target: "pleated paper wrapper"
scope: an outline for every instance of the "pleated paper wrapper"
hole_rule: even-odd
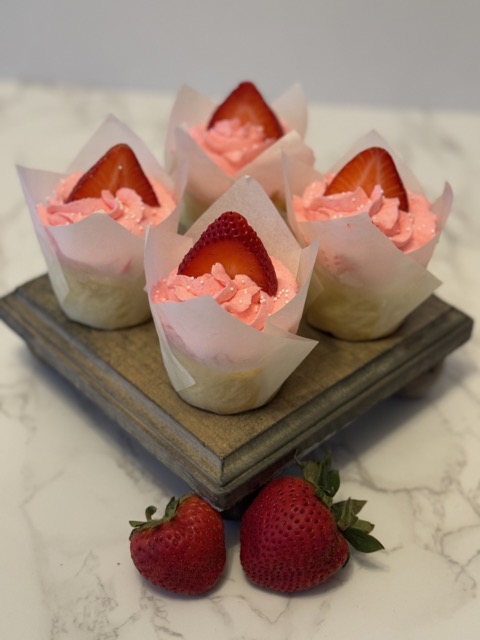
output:
[[[165,153],[165,163],[168,170],[172,169],[178,163],[185,163],[188,167],[188,177],[182,216],[182,221],[185,227],[189,226],[223,193],[228,189],[241,177],[247,175],[256,179],[267,193],[278,205],[281,211],[284,206],[284,197],[281,167],[281,156],[283,152],[310,165],[314,165],[314,156],[312,150],[305,144],[304,140],[307,124],[307,104],[305,96],[299,85],[294,85],[270,105],[272,109],[283,123],[288,127],[288,132],[276,141],[253,160],[241,168],[232,176],[225,173],[196,142],[189,132],[193,127],[206,123],[218,105],[211,99],[201,94],[187,85],[183,85],[178,93],[172,109],[167,130]]]
[[[309,184],[324,177],[313,168],[284,155],[283,166],[285,182],[287,217],[291,227],[299,241],[308,244],[317,240],[319,248],[306,308],[306,318],[311,325],[345,340],[368,340],[388,336],[398,328],[408,315],[432,294],[442,284],[427,268],[450,211],[453,197],[450,186],[446,183],[443,192],[430,207],[437,217],[437,236],[422,247],[406,255],[371,222],[368,212],[346,217],[314,222],[298,221],[292,203],[293,195],[301,196]],[[374,131],[360,140],[330,171],[335,173],[360,151],[372,146],[379,146],[389,151],[406,188],[415,193],[423,193],[418,181],[381,136]]]
[[[43,253],[54,292],[62,309],[69,318],[78,322],[101,329],[115,329],[136,325],[150,318],[148,299],[144,290],[145,283],[144,268],[144,235],[136,236],[103,212],[95,213],[74,224],[60,225],[44,225],[37,209],[37,204],[45,204],[61,180],[77,171],[86,172],[109,149],[118,143],[126,143],[132,148],[146,175],[156,180],[169,190],[178,205],[158,226],[164,231],[174,232],[178,229],[180,210],[179,206],[185,183],[185,177],[180,168],[173,177],[169,176],[142,141],[125,125],[110,114],[63,174],[23,167],[17,169],[33,224]]]
[[[210,297],[201,297],[181,302],[150,303],[165,367],[174,388],[185,401],[197,407],[221,414],[232,414],[263,406],[278,392],[283,383],[318,343],[296,335],[303,310],[317,249],[315,245],[301,248],[274,206],[258,182],[246,176],[241,179],[215,202],[190,229],[185,236],[177,234],[162,234],[156,227],[148,231],[145,252],[145,267],[148,292],[180,264],[183,258],[209,224],[226,211],[234,211],[243,215],[263,242],[269,255],[278,258],[296,276],[300,291],[284,308],[268,317],[263,332],[246,325],[225,310]]]

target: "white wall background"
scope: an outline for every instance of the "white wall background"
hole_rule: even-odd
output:
[[[480,0],[240,0],[0,0],[0,78],[101,87],[126,87],[174,92],[184,82],[213,97],[223,97],[242,79],[253,79],[268,98],[273,98],[294,82],[301,82],[309,100],[328,103],[408,106],[424,108],[455,108],[480,109]]]

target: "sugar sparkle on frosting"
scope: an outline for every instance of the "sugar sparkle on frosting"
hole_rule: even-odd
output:
[[[266,318],[283,307],[295,296],[298,290],[296,279],[280,261],[271,258],[277,275],[278,289],[275,296],[271,296],[262,290],[252,279],[245,275],[236,275],[233,279],[227,274],[222,264],[217,263],[212,266],[211,272],[199,277],[194,277],[183,275],[178,275],[176,269],[171,272],[168,277],[163,279],[153,286],[150,295],[152,302],[156,304],[167,302],[183,302],[200,296],[210,296],[228,312],[244,323],[259,330],[263,330]]]
[[[249,123],[242,124],[238,118],[233,119],[219,120],[209,129],[203,124],[196,126],[190,130],[190,135],[209,157],[228,175],[234,175],[244,166],[251,162],[276,141],[266,137],[262,126]]]
[[[316,180],[306,187],[302,196],[293,196],[293,207],[298,221],[310,222],[323,221],[351,216],[364,212],[368,213],[373,224],[381,231],[401,250],[406,254],[423,246],[438,234],[436,216],[430,209],[430,204],[423,194],[416,194],[407,190],[409,209],[408,213],[400,209],[398,198],[386,198],[380,185],[376,185],[370,198],[360,186],[355,191],[335,194],[324,196],[325,190],[335,175],[330,173],[322,180]]]
[[[82,172],[77,172],[61,180],[56,187],[55,191],[47,203],[37,205],[40,218],[45,225],[53,226],[73,224],[82,220],[95,213],[103,213],[108,215],[134,235],[139,236],[143,234],[147,226],[155,226],[164,220],[177,206],[173,196],[159,181],[149,178],[150,183],[161,206],[153,207],[145,204],[140,196],[133,190],[129,188],[119,188],[115,194],[106,189],[102,191],[100,197],[84,198],[68,203],[66,201],[69,195],[81,176]]]

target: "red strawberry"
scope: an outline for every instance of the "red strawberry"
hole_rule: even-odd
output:
[[[241,214],[234,212],[225,212],[210,224],[183,259],[178,269],[178,274],[196,277],[200,277],[210,272],[213,265],[218,262],[222,264],[228,275],[232,278],[239,274],[247,275],[264,291],[272,296],[276,294],[278,286],[276,274],[271,260],[262,242],[248,222]]]
[[[340,170],[326,189],[325,195],[353,191],[360,186],[370,196],[375,186],[380,184],[387,198],[399,198],[399,207],[404,211],[408,211],[409,207],[407,193],[391,156],[386,150],[380,147],[371,147],[359,153]]]
[[[277,117],[265,101],[263,97],[256,87],[252,82],[241,82],[217,108],[214,112],[207,126],[208,129],[212,128],[217,121],[238,118],[244,124],[249,123],[262,126],[264,130],[265,137],[274,140],[281,138],[284,134],[283,129]]]
[[[180,499],[172,498],[166,507],[165,514],[162,519],[152,519],[152,515],[156,512],[156,508],[151,506],[146,509],[146,522],[129,521],[133,529],[130,535],[130,549],[133,562],[140,573],[151,583],[168,591],[189,595],[200,595],[211,589],[221,577],[226,561],[226,554],[223,521],[220,514],[198,496],[193,494],[189,494]]]
[[[66,203],[89,197],[99,197],[102,190],[109,190],[114,195],[119,188],[126,187],[135,191],[142,199],[144,203],[150,206],[159,206],[159,202],[151,185],[144,173],[132,149],[127,144],[121,143],[109,149],[79,180],[66,200]]]
[[[272,481],[265,486],[245,512],[241,522],[240,539],[241,544],[240,555],[242,566],[249,579],[260,586],[280,592],[295,592],[313,587],[325,581],[345,565],[349,557],[348,540],[358,551],[371,552],[384,547],[370,533],[374,526],[357,518],[357,514],[364,505],[364,501],[349,500],[334,504],[332,499],[339,486],[338,472],[331,469],[329,455],[321,463],[310,461],[304,465],[304,479],[296,477],[284,477]]]

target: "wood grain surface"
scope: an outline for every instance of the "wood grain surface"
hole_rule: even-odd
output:
[[[130,329],[115,331],[94,330],[68,320],[58,306],[47,276],[42,276],[23,285],[0,300],[0,317],[21,336],[36,355],[55,369],[136,438],[164,464],[219,509],[231,509],[292,460],[294,454],[313,448],[380,401],[437,370],[446,356],[470,338],[473,324],[472,319],[433,295],[413,313],[396,333],[387,339],[357,343],[341,341],[302,325],[300,334],[319,340],[319,344],[284,384],[278,395],[266,407],[232,416],[221,416],[194,408],[182,401],[171,386],[163,366],[156,333],[152,322]]]

